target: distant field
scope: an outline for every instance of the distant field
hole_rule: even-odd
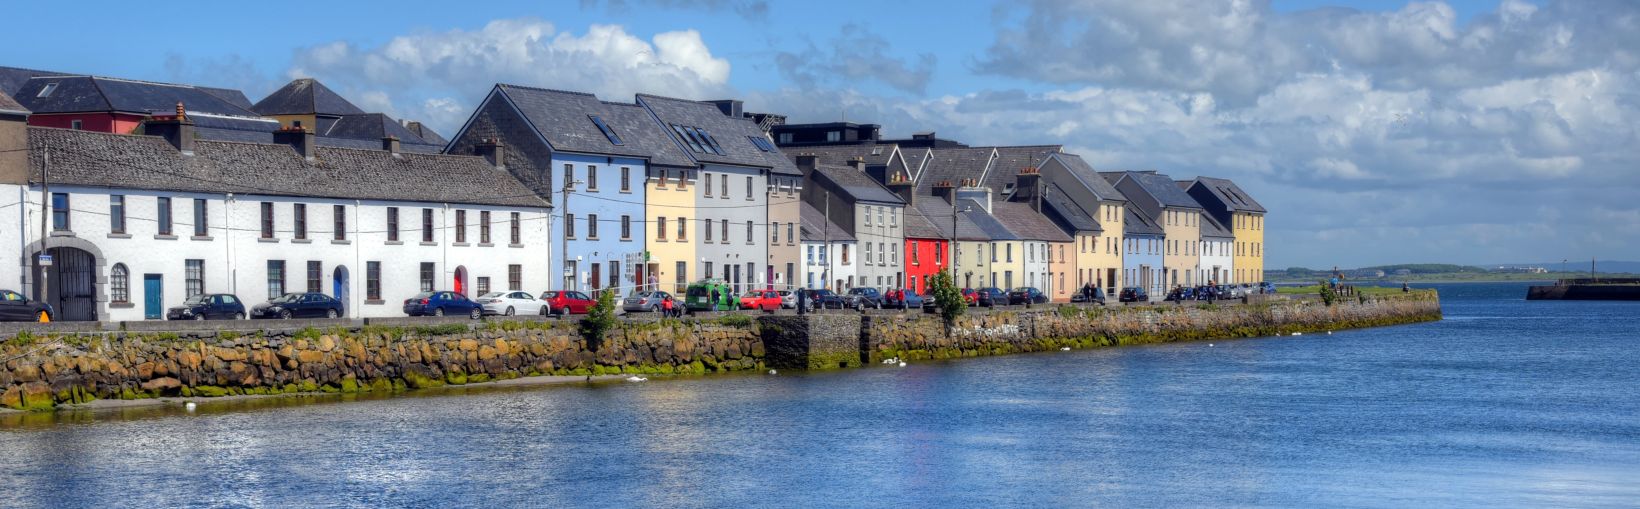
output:
[[[1387,276],[1383,278],[1359,279],[1346,279],[1346,283],[1359,284],[1378,284],[1408,282],[1502,282],[1525,281],[1551,281],[1570,278],[1588,278],[1589,272],[1555,272],[1539,274],[1499,273],[1467,273],[1444,273],[1416,274],[1405,276]],[[1272,276],[1267,280],[1277,283],[1311,283],[1330,277],[1323,275],[1316,275],[1305,277]],[[1624,273],[1598,273],[1599,278],[1625,278],[1640,277],[1640,275]]]

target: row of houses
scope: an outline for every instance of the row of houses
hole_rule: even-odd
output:
[[[419,123],[367,112],[314,79],[295,80],[254,104],[234,90],[0,67],[0,210],[12,210],[0,230],[11,264],[0,264],[0,284],[55,305],[62,320],[159,319],[165,308],[199,294],[232,293],[252,302],[303,290],[341,298],[351,316],[397,316],[402,300],[423,291],[451,290],[471,295],[504,290],[682,290],[689,282],[716,277],[741,290],[760,288],[911,288],[925,293],[930,276],[947,269],[967,287],[1036,287],[1063,301],[1081,287],[1147,286],[1155,296],[1171,285],[1256,282],[1262,272],[1262,207],[1231,181],[1202,177],[1182,181],[1151,171],[1102,172],[1058,146],[976,147],[926,134],[885,140],[871,123],[789,124],[778,114],[745,112],[739,100],[701,101],[642,94],[617,102],[586,93],[496,84],[468,120],[447,139]]]

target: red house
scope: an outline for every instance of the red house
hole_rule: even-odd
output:
[[[22,83],[14,98],[33,112],[28,125],[124,134],[133,133],[149,116],[174,114],[178,103],[186,104],[186,113],[202,122],[205,128],[247,129],[267,133],[277,129],[277,122],[263,118],[248,109],[249,105],[241,91],[90,76],[35,76]]]
[[[907,179],[891,177],[884,185],[898,194],[907,202],[904,214],[904,265],[907,277],[905,286],[914,290],[920,295],[927,295],[930,278],[947,267],[951,262],[949,250],[949,234],[942,230],[932,218],[926,216],[915,205],[914,183]]]

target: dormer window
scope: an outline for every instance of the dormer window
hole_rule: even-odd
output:
[[[624,143],[620,137],[602,120],[600,116],[594,115],[589,115],[589,118],[609,140],[614,145],[624,145]]]
[[[45,98],[50,96],[58,87],[59,83],[57,82],[52,82],[45,85],[37,95],[37,97],[41,98]]]

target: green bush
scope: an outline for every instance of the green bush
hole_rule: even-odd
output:
[[[1324,282],[1318,286],[1320,286],[1319,291],[1320,296],[1326,306],[1330,306],[1334,305],[1338,298],[1336,291],[1332,289],[1329,285]]]
[[[615,314],[616,299],[613,290],[604,290],[598,294],[597,301],[594,306],[590,308],[587,315],[580,323],[582,337],[586,340],[593,350],[597,350],[607,332],[618,324]]]
[[[929,286],[929,294],[935,298],[938,311],[947,328],[954,323],[956,318],[967,312],[967,303],[960,290],[954,283],[950,270],[942,270],[934,275],[928,282]]]

